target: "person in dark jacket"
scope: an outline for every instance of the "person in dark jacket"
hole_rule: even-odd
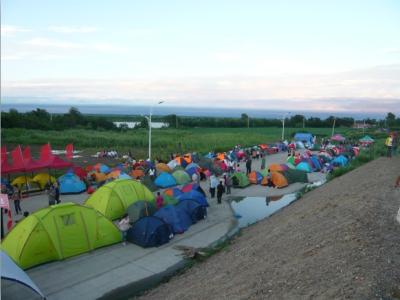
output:
[[[217,187],[217,198],[218,204],[221,204],[222,198],[223,193],[225,192],[225,188],[223,184],[223,180],[222,182],[221,180]]]
[[[54,188],[55,200],[56,204],[59,204],[61,202],[60,197],[60,191],[58,182],[55,182],[54,184]]]
[[[250,157],[249,157],[246,162],[246,174],[247,176],[250,172],[251,174],[251,167],[252,161]]]

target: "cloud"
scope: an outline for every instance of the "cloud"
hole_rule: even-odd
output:
[[[76,49],[83,48],[84,46],[80,44],[56,40],[45,38],[34,38],[23,42],[23,44],[30,45],[28,46],[47,47],[57,48],[68,49]]]
[[[92,33],[98,31],[98,28],[89,26],[79,26],[75,27],[67,26],[49,26],[48,29],[48,31],[58,33],[63,33],[67,34],[76,33]]]
[[[29,29],[17,26],[9,25],[1,25],[1,35],[4,36],[13,36],[17,33],[27,32],[31,32],[31,30]]]
[[[7,81],[3,83],[3,95],[7,97],[47,97],[64,101],[68,99],[79,99],[86,103],[109,103],[120,98],[122,104],[141,104],[158,99],[165,99],[169,105],[179,105],[183,103],[194,106],[214,107],[218,102],[218,106],[279,110],[292,108],[296,110],[358,112],[383,112],[392,111],[400,114],[400,64],[398,64],[331,74],[298,76],[298,75],[271,77],[251,77],[245,76],[190,78],[127,79],[117,80],[113,79],[95,80],[73,79],[53,80]]]
[[[383,49],[382,52],[386,54],[400,54],[400,48],[385,48],[387,49]]]

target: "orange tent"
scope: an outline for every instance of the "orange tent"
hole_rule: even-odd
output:
[[[173,195],[173,191],[170,187],[169,189],[164,190],[164,194],[172,197]]]
[[[103,173],[99,173],[98,172],[94,173],[94,174],[96,182],[106,181],[105,180],[107,179],[107,175]]]
[[[114,178],[112,179],[117,179],[119,176],[121,172],[120,170],[113,170],[113,171],[107,174],[106,177],[107,179]]]
[[[266,150],[268,147],[269,146],[265,144],[261,144],[258,146],[262,149],[260,150]]]
[[[268,185],[268,180],[267,176],[264,176],[261,182],[261,185],[266,186]]]
[[[272,172],[283,171],[283,169],[281,165],[279,164],[273,164],[269,165],[269,170]]]
[[[252,172],[248,174],[248,178],[250,183],[253,184],[257,184],[257,175],[255,171],[252,171]]]
[[[286,178],[281,173],[277,172],[272,172],[271,175],[271,179],[274,185],[278,188],[283,188],[287,186],[288,186],[288,182]]]
[[[159,172],[171,172],[171,170],[167,164],[162,163],[158,163],[157,165],[156,163],[156,170]]]
[[[132,171],[131,172],[130,174],[132,178],[137,179],[138,177],[140,178],[144,176],[145,176],[144,171],[141,169],[137,169]]]
[[[221,160],[222,162],[225,158],[225,154],[223,153],[218,153],[217,155],[217,159]]]

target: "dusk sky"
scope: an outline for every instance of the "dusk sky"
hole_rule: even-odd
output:
[[[221,1],[151,1],[38,0],[34,1],[6,0],[1,2],[1,49],[2,103],[45,101],[51,100],[51,104],[103,104],[146,105],[165,99],[164,105],[182,105],[189,106],[251,108],[286,110],[291,107],[303,110],[351,112],[400,113],[400,0],[290,1]]]

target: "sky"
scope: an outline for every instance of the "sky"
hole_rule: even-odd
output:
[[[400,0],[324,1],[214,0],[149,1],[121,0],[110,1],[52,0],[1,0],[1,91],[2,103],[100,104],[129,105],[151,105],[163,99],[165,106],[224,107],[283,110],[304,110],[330,112],[400,113]]]

